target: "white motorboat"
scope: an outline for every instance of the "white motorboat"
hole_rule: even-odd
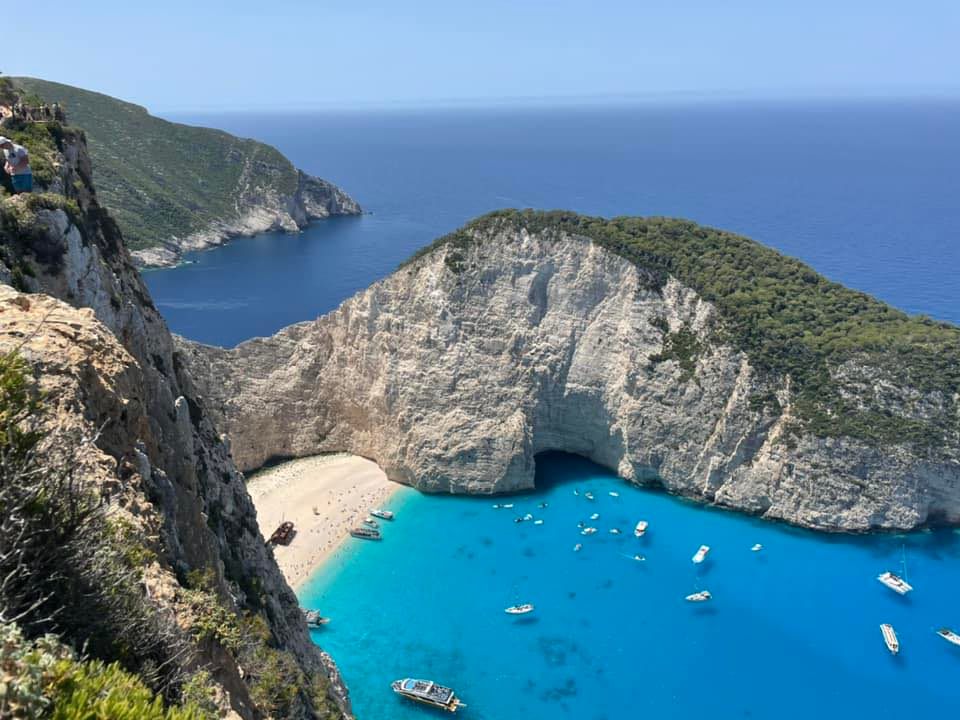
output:
[[[880,625],[880,627],[885,644],[890,652],[895,655],[899,653],[899,643],[898,638],[892,625],[884,623]]]
[[[619,535],[621,534],[621,530],[618,528],[611,528],[609,531],[610,534]]]
[[[533,515],[529,513],[528,513],[523,516],[524,521],[530,521],[534,519]]]
[[[545,522],[544,521],[543,519],[537,519],[535,520],[534,521],[534,525],[541,525]]]
[[[370,510],[370,515],[385,520],[393,520],[395,516],[393,512],[385,509],[377,508]]]
[[[363,520],[363,525],[370,527],[374,529],[379,529],[379,524],[373,517],[369,517]]]
[[[759,552],[763,549],[763,545],[759,543],[757,543],[751,547],[751,551],[755,552]]]
[[[913,590],[913,587],[903,579],[891,572],[887,571],[877,576],[878,581],[890,589],[901,595],[905,595]]]
[[[590,520],[595,520],[599,519],[600,516],[599,513],[594,512],[596,513],[592,513],[590,517]]]
[[[574,552],[579,552],[582,548],[582,544],[580,543],[576,543],[573,549]]]
[[[511,615],[521,615],[531,613],[534,609],[534,605],[527,603],[508,607],[504,611],[504,612]]]
[[[511,509],[515,506],[514,505],[513,503],[507,503],[509,504],[505,504],[501,505],[502,508],[507,509]]]
[[[948,628],[944,627],[936,631],[938,635],[947,641],[955,645],[960,646],[960,635]]]
[[[634,533],[636,537],[643,537],[648,528],[649,524],[648,521],[640,520],[635,527]]]
[[[456,697],[453,689],[436,684],[432,681],[407,678],[395,681],[390,685],[394,692],[411,700],[418,702],[453,713],[466,705]]]
[[[619,493],[614,491],[611,491],[607,494],[610,494],[608,495],[615,498],[619,497]]]
[[[638,561],[644,561],[646,560],[645,556],[637,554],[633,556],[633,560]]]
[[[705,602],[711,600],[712,596],[710,592],[706,590],[693,593],[685,597],[685,600],[689,602]]]
[[[710,551],[710,547],[705,545],[701,545],[698,550],[692,558],[692,563],[698,564],[702,563]]]
[[[581,535],[591,535],[596,533],[597,532],[597,528],[593,527],[584,527],[581,531]]]
[[[584,493],[584,495],[588,500],[592,501],[595,499],[593,493],[588,491]]]

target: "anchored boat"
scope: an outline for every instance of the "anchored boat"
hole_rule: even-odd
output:
[[[381,540],[381,534],[378,530],[365,526],[359,526],[350,530],[351,536],[362,539],[377,540]]]
[[[944,627],[936,631],[938,635],[947,641],[955,645],[960,646],[960,635],[948,628]]]
[[[712,596],[710,592],[706,590],[696,592],[685,597],[685,600],[689,602],[705,602],[711,600]]]
[[[370,515],[380,518],[384,520],[394,520],[394,513],[391,511],[377,508],[370,510]]]
[[[634,532],[635,536],[639,538],[643,537],[649,525],[648,521],[641,520],[636,524]]]
[[[593,527],[584,527],[581,531],[581,535],[591,535],[597,532],[597,528]]]
[[[329,623],[330,619],[320,615],[319,611],[311,610],[307,611],[304,611],[304,618],[309,629],[317,629]]]
[[[451,712],[455,712],[466,705],[457,698],[453,689],[436,684],[432,681],[406,678],[394,681],[391,685],[394,692],[408,699]]]
[[[899,650],[899,641],[892,625],[884,623],[880,625],[880,627],[884,641],[889,651],[894,655],[898,654]]]
[[[369,517],[363,520],[363,525],[367,526],[374,529],[379,529],[379,524],[373,517]]]
[[[887,571],[877,576],[877,578],[882,584],[901,595],[905,595],[913,590],[913,587],[903,579],[891,572]]]
[[[505,613],[513,615],[520,615],[527,614],[533,611],[535,607],[531,604],[527,603],[508,607],[505,609]]]
[[[698,550],[692,558],[692,563],[699,564],[703,562],[710,550],[710,547],[705,545],[701,545]]]
[[[763,548],[762,544],[758,543],[751,547],[752,552],[758,552],[762,550]]]

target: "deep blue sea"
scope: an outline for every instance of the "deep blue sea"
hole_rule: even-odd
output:
[[[334,618],[316,637],[341,665],[360,720],[404,720],[433,714],[392,696],[390,680],[418,675],[453,685],[468,705],[463,717],[493,720],[596,720],[640,717],[738,719],[949,717],[960,698],[960,651],[933,634],[943,624],[960,631],[960,534],[947,530],[898,536],[840,537],[815,534],[689,503],[657,492],[633,488],[596,466],[568,455],[539,457],[536,493],[505,499],[426,496],[404,489],[391,502],[399,517],[385,526],[382,543],[351,540],[301,591],[301,602]],[[403,112],[176,117],[271,142],[303,169],[342,184],[371,214],[314,224],[301,235],[267,234],[189,257],[192,265],[145,274],[154,297],[175,332],[227,346],[327,311],[393,269],[416,249],[478,214],[500,207],[571,208],[584,213],[677,215],[740,232],[806,261],[827,276],[909,310],[960,323],[960,102],[865,102],[853,104],[704,105],[567,110]],[[875,581],[881,570],[903,570],[917,590],[902,599]],[[890,657],[880,637],[881,622],[892,622],[901,638],[901,656]],[[532,601],[536,613],[518,620],[503,614],[504,606]],[[576,524],[598,511],[597,535],[582,537]],[[695,606],[682,599],[696,589],[709,589],[715,600]],[[639,518],[651,521],[648,537],[638,541],[630,531]],[[702,542],[713,549],[699,568],[689,560]],[[512,522],[527,511],[545,522]],[[515,509],[494,511],[491,504],[513,500]]]

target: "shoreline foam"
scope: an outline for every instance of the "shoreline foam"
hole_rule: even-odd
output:
[[[358,524],[368,515],[370,509],[384,504],[401,485],[389,480],[375,462],[349,454],[335,454],[308,457],[285,462],[257,472],[248,479],[248,490],[256,507],[261,533],[267,538],[282,521],[294,521],[296,534],[289,546],[274,546],[274,554],[280,568],[290,585],[296,590],[314,574],[333,554],[349,535],[349,529]]]

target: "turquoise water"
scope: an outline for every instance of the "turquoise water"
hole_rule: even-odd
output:
[[[332,617],[332,623],[314,636],[342,667],[359,718],[402,720],[431,714],[392,695],[388,684],[399,677],[421,676],[452,685],[469,706],[463,716],[499,720],[654,718],[843,718],[948,715],[946,703],[959,700],[960,651],[933,634],[944,623],[960,630],[960,536],[952,530],[863,538],[825,536],[692,504],[656,491],[634,488],[592,463],[570,455],[551,454],[538,457],[537,492],[509,498],[430,497],[405,488],[392,502],[398,518],[385,526],[383,542],[350,541],[300,592],[302,604]],[[885,569],[900,570],[903,557],[914,592],[903,599],[874,580]],[[901,640],[901,655],[888,655],[878,625],[892,622]],[[519,602],[535,603],[535,613],[517,620],[504,614],[502,608]],[[597,535],[582,537],[576,524],[598,511]],[[700,605],[683,601],[695,589],[710,589],[714,601]],[[701,543],[712,546],[707,561],[698,568],[690,559]],[[639,518],[651,522],[646,538],[636,540],[631,530]],[[513,520],[526,512],[544,520],[542,526]],[[514,502],[513,510],[492,509],[493,502]]]

